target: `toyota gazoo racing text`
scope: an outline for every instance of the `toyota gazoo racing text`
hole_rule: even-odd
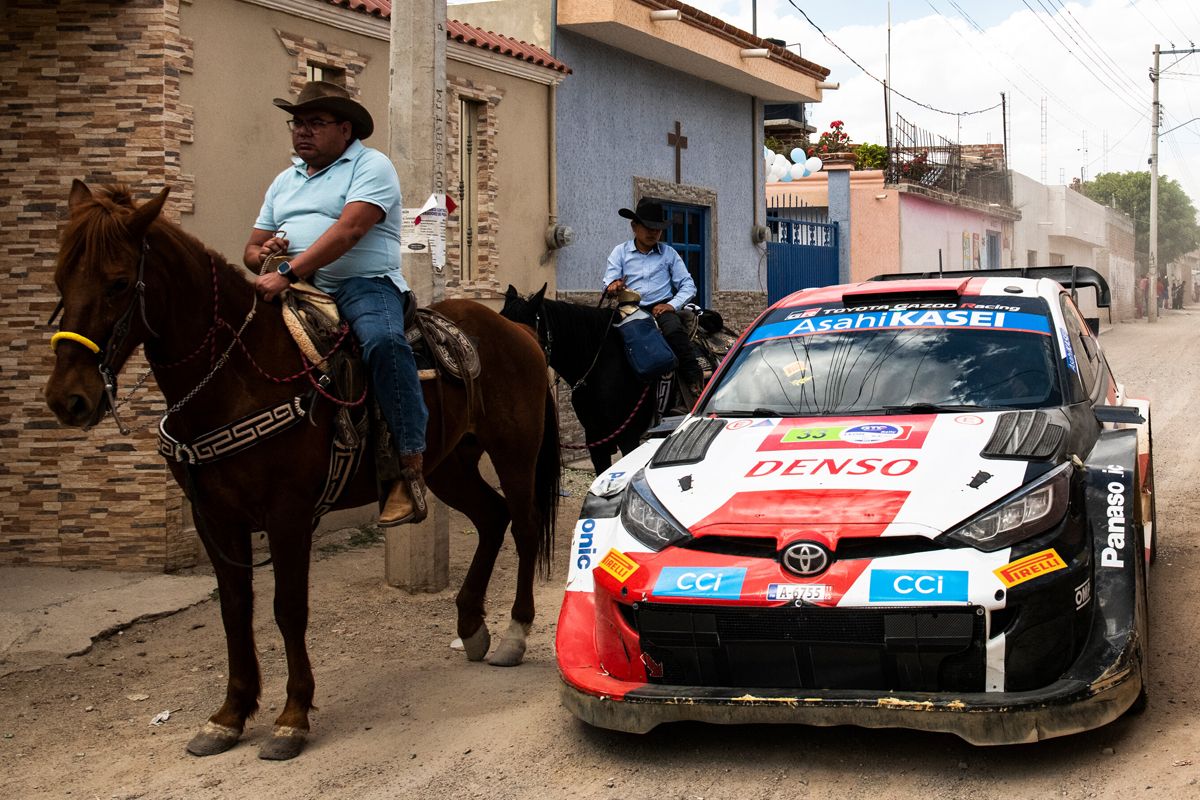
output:
[[[575,528],[568,581],[556,638],[563,702],[576,716],[601,727],[642,733],[665,721],[768,722],[907,728],[950,732],[978,745],[1029,742],[1098,727],[1145,703],[1147,644],[1147,571],[1153,551],[1154,515],[1149,403],[1129,397],[1111,373],[1098,342],[1068,289],[1095,290],[1096,306],[1108,306],[1108,287],[1095,271],[1079,267],[957,273],[939,278],[890,279],[801,291],[777,303],[743,334],[688,417],[649,440],[594,480]]]

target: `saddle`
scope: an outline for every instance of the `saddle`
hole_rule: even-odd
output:
[[[283,322],[302,353],[321,373],[318,383],[332,396],[351,403],[363,395],[367,381],[365,366],[355,349],[338,345],[347,335],[334,299],[305,281],[298,281],[282,294]],[[476,346],[451,320],[428,308],[417,308],[415,302],[408,302],[405,311],[405,335],[413,349],[418,368],[418,376],[423,381],[435,380],[444,376],[465,384],[469,395],[473,392],[473,383],[480,373],[480,363]],[[381,418],[377,410],[370,414],[353,415],[351,405],[338,405],[335,423],[338,445],[357,450],[367,429],[367,416],[374,418],[370,426],[376,434],[387,431],[386,425],[374,424]]]

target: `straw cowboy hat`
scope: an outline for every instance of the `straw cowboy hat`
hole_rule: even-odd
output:
[[[292,115],[315,111],[327,111],[339,118],[351,122],[355,139],[364,140],[372,134],[374,127],[372,117],[366,108],[351,98],[349,92],[341,86],[325,81],[312,81],[305,84],[294,102],[284,98],[275,98],[272,103]]]

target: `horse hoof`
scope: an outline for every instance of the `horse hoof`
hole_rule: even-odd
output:
[[[522,663],[526,647],[525,640],[506,638],[499,644],[495,653],[488,659],[488,663],[493,666],[504,667],[513,667]]]
[[[289,760],[299,755],[305,746],[307,735],[307,731],[287,726],[277,726],[271,738],[264,742],[259,751],[259,758],[265,760]]]
[[[187,752],[194,756],[201,757],[215,755],[229,750],[238,742],[241,732],[236,729],[214,723],[209,720],[203,727],[191,740],[186,747]]]
[[[482,661],[486,656],[490,647],[491,636],[486,624],[484,622],[475,633],[468,637],[463,637],[462,644],[469,661]]]

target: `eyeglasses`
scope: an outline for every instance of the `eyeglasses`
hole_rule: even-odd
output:
[[[341,124],[341,120],[327,120],[319,119],[307,120],[291,119],[286,122],[289,129],[293,132],[300,132],[317,133],[328,126]]]

